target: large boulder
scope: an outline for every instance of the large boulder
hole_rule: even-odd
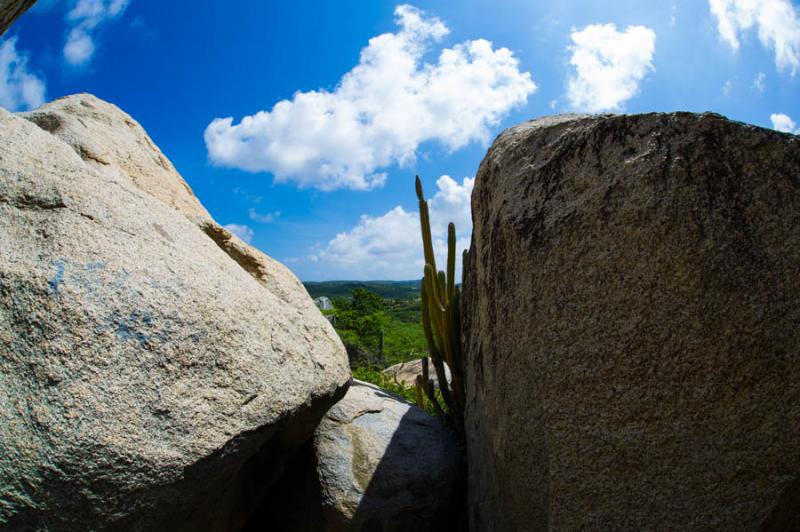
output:
[[[523,123],[499,135],[480,166],[472,199],[474,230],[465,273],[462,306],[468,394],[467,429],[471,520],[473,530],[800,530],[800,138],[731,121],[717,115],[676,113],[629,116],[554,117]]]
[[[0,0],[0,35],[2,35],[6,30],[17,18],[34,4],[36,0]]]
[[[354,381],[347,393],[325,416],[316,431],[313,442],[296,462],[296,467],[288,471],[284,481],[278,483],[274,494],[265,499],[264,514],[251,521],[249,530],[318,531],[407,531],[460,530],[461,483],[463,476],[461,454],[450,433],[440,421],[413,405],[368,383]]]
[[[0,110],[0,526],[12,529],[49,529],[226,530],[238,527],[298,447],[310,437],[323,414],[345,391],[351,375],[343,346],[298,281],[286,269],[218,227],[197,202],[182,179],[134,121],[114,107],[88,95],[76,95],[21,116]]]
[[[90,94],[77,94],[56,100],[30,112],[19,114],[68,144],[88,165],[127,180],[163,203],[177,210],[200,228],[224,251],[264,287],[291,307],[297,307],[310,314],[314,312],[313,302],[300,282],[286,267],[237,238],[214,221],[197,199],[188,185],[136,121],[117,107]],[[304,325],[313,329],[314,334],[335,335],[330,327],[321,325],[321,320],[310,320]]]

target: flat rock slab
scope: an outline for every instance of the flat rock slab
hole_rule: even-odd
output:
[[[473,530],[800,530],[800,210],[800,137],[730,121],[714,114],[673,113],[626,116],[559,116],[523,123],[499,135],[481,164],[472,197],[474,232],[465,272],[462,304],[468,392],[467,427],[471,523]]]
[[[411,388],[416,387],[416,377],[422,374],[422,359],[416,359],[392,365],[382,371],[383,374],[393,379],[395,382]],[[439,387],[438,379],[433,364],[429,361],[429,377],[435,388]],[[449,367],[444,361],[445,377],[450,383],[451,375]]]
[[[284,268],[230,235],[210,219],[172,167],[133,120],[113,106],[88,95],[76,95],[19,117],[0,110],[0,525],[15,529],[230,529],[243,521],[254,501],[280,472],[292,451],[311,435],[324,411],[343,394],[351,375],[343,346],[297,280]],[[161,169],[164,182],[148,173]]]

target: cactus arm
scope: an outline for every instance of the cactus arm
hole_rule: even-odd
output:
[[[447,267],[447,301],[453,301],[455,292],[455,268],[456,254],[455,250],[456,242],[455,226],[452,222],[448,224],[448,244]]]
[[[432,381],[428,380],[424,390],[429,400],[437,414],[443,419],[447,418],[446,414],[439,403],[435,395]]]
[[[439,415],[447,420],[462,439],[464,435],[464,423],[463,419],[465,400],[461,344],[460,317],[460,291],[455,285],[455,255],[456,237],[454,224],[448,224],[448,249],[446,271],[437,271],[435,262],[430,225],[430,216],[427,201],[425,201],[421,182],[417,176],[415,183],[417,197],[419,201],[420,222],[425,263],[424,274],[421,284],[421,301],[423,326],[431,360],[437,375],[442,400],[447,408],[447,412],[442,411],[442,405],[435,395],[432,382],[429,377],[428,359],[423,359],[422,375],[415,380],[418,404],[422,404],[424,392]],[[445,363],[450,368],[452,382],[448,383],[445,368]]]
[[[422,376],[418,374],[415,379],[416,404],[419,408],[424,409],[423,393],[423,389]]]
[[[452,364],[451,368],[452,386],[454,399],[462,413],[466,404],[464,383],[462,378],[463,372],[462,360],[460,345],[460,320],[458,307],[454,306],[451,318],[451,329],[454,337],[451,343],[453,350],[451,357]],[[459,301],[460,297],[457,292],[455,301]]]
[[[440,353],[437,349],[432,330],[430,312],[430,295],[424,282],[421,289],[421,301],[422,309],[423,327],[429,351],[430,358],[433,363],[437,378],[440,384],[440,390],[445,404],[449,410],[454,407],[453,400],[447,385],[446,374]]]
[[[424,260],[426,264],[431,264],[435,272],[435,256],[433,250],[428,207],[427,203],[424,199],[421,182],[417,175],[415,183],[419,205],[421,233],[422,233]]]
[[[435,395],[433,384],[429,377],[429,361],[427,357],[422,358],[422,385],[425,393],[437,414],[438,415],[444,418],[445,414],[441,407],[438,400]]]

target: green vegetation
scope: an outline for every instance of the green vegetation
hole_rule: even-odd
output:
[[[398,363],[421,358],[428,350],[423,328],[420,301],[416,292],[413,299],[386,299],[371,291],[357,286],[348,297],[338,297],[333,299],[334,310],[322,312],[331,317],[335,329],[346,346],[354,378],[374,384],[419,405],[414,386],[405,385],[382,373],[385,368]],[[421,407],[432,414],[436,414],[436,406],[425,397]]]
[[[380,369],[373,367],[361,366],[352,369],[354,378],[362,381],[371,383],[376,385],[387,391],[402,397],[412,403],[417,403],[416,391],[414,387],[405,385],[401,382],[397,382],[390,377],[382,373]],[[436,411],[434,405],[426,397],[423,403],[423,407],[430,415],[435,415]]]
[[[332,300],[336,298],[349,298],[354,290],[358,288],[366,289],[386,299],[406,300],[419,298],[420,280],[410,280],[408,281],[341,281],[307,282],[303,283],[312,298],[326,296]]]
[[[421,306],[424,331],[430,355],[440,387],[440,396],[435,396],[433,384],[428,374],[428,358],[423,359],[423,374],[416,378],[416,395],[418,404],[423,407],[423,392],[439,415],[446,419],[463,440],[464,430],[465,390],[464,385],[461,346],[460,311],[460,291],[455,283],[455,227],[453,223],[448,224],[448,251],[446,271],[437,271],[432,242],[428,205],[424,197],[421,182],[417,176],[416,184],[425,261],[424,274],[421,290]],[[445,362],[452,372],[452,382],[448,383],[445,377]]]
[[[439,414],[463,439],[465,395],[460,337],[460,290],[455,281],[455,227],[451,222],[448,227],[448,251],[446,271],[437,271],[432,242],[428,206],[424,198],[421,183],[417,176],[416,183],[425,262],[423,281],[377,282],[310,282],[304,284],[312,297],[326,296],[332,300],[334,310],[325,311],[345,345],[354,377],[372,383],[401,396],[432,413]],[[419,358],[423,360],[422,375],[417,375],[415,387],[407,386],[382,373],[388,366]],[[435,388],[429,374],[429,360],[425,353],[429,354],[440,388]],[[451,381],[446,380],[445,365],[451,369]]]
[[[422,357],[426,353],[427,349],[421,322],[421,310],[419,300],[409,299],[384,299],[375,293],[363,288],[355,288],[351,293],[349,298],[339,297],[333,299],[334,310],[323,313],[332,316],[332,322],[347,349],[352,368],[367,367],[383,369],[393,364]]]

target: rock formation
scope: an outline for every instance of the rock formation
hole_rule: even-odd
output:
[[[6,30],[17,18],[34,4],[36,0],[0,0],[0,35],[2,35]]]
[[[800,530],[800,199],[800,137],[733,122],[717,115],[679,113],[630,116],[552,117],[522,124],[499,135],[481,164],[472,198],[474,229],[465,274],[462,308],[468,382],[467,428],[472,530]]]
[[[266,501],[263,520],[251,523],[249,530],[313,531],[378,530],[385,532],[401,531],[458,530],[458,512],[452,507],[458,499],[462,468],[460,454],[451,436],[439,420],[399,398],[367,383],[354,381],[344,398],[325,415],[315,434],[313,443],[287,474],[287,478]]]
[[[219,227],[193,196],[189,188],[136,122],[115,107],[88,95],[75,95],[19,116],[0,111],[0,526],[12,529],[54,529],[225,530],[238,527],[298,447],[310,437],[323,414],[345,391],[350,375],[346,354],[336,334],[291,272]]]
[[[392,365],[382,371],[383,374],[391,378],[397,383],[412,388],[416,386],[416,377],[423,374],[422,359],[416,359]],[[438,379],[431,363],[429,378],[432,382],[434,387],[438,389]],[[449,384],[451,378],[450,369],[444,361],[445,376]]]

